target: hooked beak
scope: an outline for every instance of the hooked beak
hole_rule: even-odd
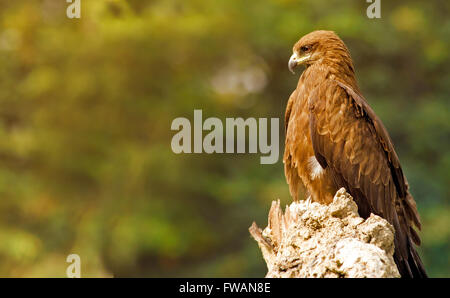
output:
[[[293,53],[289,60],[288,67],[290,71],[294,74],[295,74],[294,69],[300,64],[301,64],[305,61],[310,58],[310,55],[304,56],[300,58],[298,57],[297,53]]]

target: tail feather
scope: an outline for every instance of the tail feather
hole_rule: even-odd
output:
[[[394,255],[394,260],[398,268],[400,274],[402,278],[426,278],[428,277],[423,264],[420,257],[417,252],[413,243],[414,239],[408,236],[401,233],[401,229],[395,226],[398,225],[398,221],[394,222],[395,232],[396,233],[394,242],[396,247]]]
[[[403,258],[396,252],[394,255],[394,259],[399,270],[399,272],[402,278],[427,278],[428,276],[426,272],[422,262],[415,248],[410,247],[407,259]]]

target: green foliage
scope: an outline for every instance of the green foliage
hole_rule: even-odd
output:
[[[66,18],[66,1],[31,1],[17,0],[0,2],[0,276],[65,276],[65,256],[74,252],[81,256],[83,276],[142,276],[261,277],[266,269],[256,244],[250,239],[247,229],[253,220],[264,226],[271,200],[279,198],[285,203],[290,202],[281,159],[276,165],[260,165],[258,156],[245,154],[223,155],[192,154],[176,155],[170,150],[171,120],[181,116],[193,119],[193,108],[201,108],[205,117],[283,117],[286,102],[297,81],[286,68],[293,44],[299,37],[315,29],[333,29],[345,40],[352,54],[363,93],[390,131],[423,219],[421,255],[431,276],[450,276],[450,190],[449,53],[450,25],[448,1],[383,1],[381,19],[367,19],[365,1],[297,1],[283,0],[249,1],[227,0],[208,1],[82,0],[82,16],[80,20]],[[230,82],[230,78],[244,72],[251,72],[257,81],[247,86]]]

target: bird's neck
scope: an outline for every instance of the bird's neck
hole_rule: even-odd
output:
[[[319,82],[326,79],[332,79],[340,82],[352,88],[355,92],[359,93],[360,91],[357,82],[352,61],[349,57],[340,57],[340,59],[324,58],[320,61],[309,66],[307,68],[302,75],[304,81],[309,81],[307,80],[312,79],[312,81]]]

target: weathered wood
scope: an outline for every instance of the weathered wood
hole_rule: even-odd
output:
[[[283,213],[279,201],[273,201],[268,215],[268,226],[262,231],[254,222],[249,229],[251,236],[257,241],[268,268],[267,277],[399,277],[400,275],[393,259],[394,247],[394,229],[386,220],[373,214],[365,220],[358,215],[357,206],[350,195],[342,188],[336,194],[331,205],[323,205],[304,201],[294,202]]]

